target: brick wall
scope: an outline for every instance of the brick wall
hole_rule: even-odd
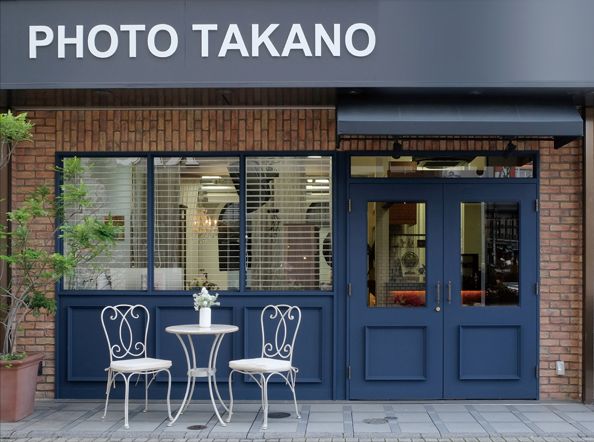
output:
[[[213,110],[117,109],[105,110],[37,110],[28,112],[35,124],[35,142],[19,147],[14,158],[12,179],[13,207],[37,184],[53,185],[55,152],[128,151],[180,151],[193,152],[271,150],[292,151],[301,149],[335,151],[335,115],[333,109],[219,109]],[[581,399],[582,256],[582,158],[581,146],[578,142],[559,150],[554,150],[550,141],[518,143],[518,150],[539,150],[541,155],[541,210],[540,214],[541,258],[541,355],[540,386],[542,399]],[[54,320],[43,316],[39,318],[28,317],[24,325],[21,342],[27,351],[45,351],[46,366],[38,388],[39,397],[52,397],[54,386]],[[434,151],[459,151],[469,150],[503,151],[506,143],[498,141],[462,141],[453,140],[434,140],[404,141],[404,149]],[[340,150],[392,150],[391,143],[366,140],[355,140],[342,142]],[[53,246],[50,224],[45,224],[35,232],[36,238],[50,250]],[[567,377],[555,377],[554,362],[559,358],[567,362]]]

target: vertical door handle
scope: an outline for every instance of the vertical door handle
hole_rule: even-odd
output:
[[[448,281],[448,291],[447,300],[448,304],[451,304],[452,294],[452,282],[450,281]]]
[[[441,305],[441,284],[439,280],[436,285],[436,304],[435,311],[438,312],[441,310],[440,303]]]

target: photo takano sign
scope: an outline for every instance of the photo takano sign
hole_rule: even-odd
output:
[[[594,2],[590,0],[493,0],[432,0],[414,1],[392,0],[166,0],[0,0],[0,87],[4,89],[41,88],[126,87],[437,87],[594,87],[594,36]]]

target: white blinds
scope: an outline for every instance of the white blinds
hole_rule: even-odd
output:
[[[247,157],[246,162],[246,187],[247,245],[246,249],[247,271],[247,288],[254,290],[332,290],[332,222],[331,218],[332,166],[330,157]]]
[[[197,288],[207,284],[209,289],[239,289],[239,158],[193,157],[164,157],[155,159],[154,218],[154,289],[159,290],[184,290]]]
[[[81,220],[84,216],[93,215],[100,219],[111,215],[115,223],[123,226],[123,233],[109,254],[98,257],[94,261],[78,267],[74,276],[65,279],[64,284],[65,289],[116,290],[137,290],[146,288],[147,246],[147,229],[146,186],[147,160],[140,158],[128,157],[126,158],[81,158],[82,163],[88,168],[83,178],[93,202],[91,206],[79,212],[72,208],[65,207],[65,215],[74,221]]]

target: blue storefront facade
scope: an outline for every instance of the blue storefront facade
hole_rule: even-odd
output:
[[[167,3],[143,0],[74,2],[59,0],[2,1],[1,83],[3,107],[27,112],[36,124],[34,142],[13,156],[8,197],[15,206],[32,183],[50,183],[58,191],[62,178],[51,170],[69,157],[79,156],[90,169],[85,178],[94,198],[88,213],[113,217],[124,230],[111,253],[96,259],[54,287],[59,310],[54,318],[30,319],[27,329],[53,332],[23,334],[29,347],[41,346],[50,362],[41,390],[58,398],[100,398],[104,396],[107,354],[99,313],[105,305],[142,302],[152,312],[148,347],[159,357],[173,360],[173,395],[181,396],[186,385],[184,357],[176,337],[165,333],[166,326],[197,322],[190,295],[204,285],[219,293],[221,305],[214,310],[212,322],[238,325],[241,331],[225,338],[220,350],[217,377],[226,396],[227,360],[259,355],[259,312],[269,303],[297,304],[304,314],[295,357],[298,398],[310,400],[591,399],[591,276],[587,273],[591,217],[587,182],[592,140],[588,134],[594,88],[594,52],[593,5],[586,1],[487,1],[407,2],[380,0],[363,5],[352,1],[274,3],[266,0],[245,3],[181,0]],[[247,378],[236,377],[234,392],[239,399],[257,399],[260,390]],[[272,399],[290,398],[280,379],[269,386]],[[209,339],[197,340],[199,364],[206,362]],[[167,383],[159,378],[152,394],[161,398]],[[553,371],[559,360],[568,368],[565,376]],[[196,396],[204,400],[209,394],[199,381]],[[38,327],[39,321],[53,321],[52,327]]]

